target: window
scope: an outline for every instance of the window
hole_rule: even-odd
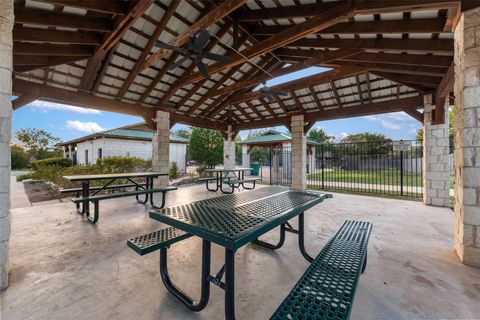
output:
[[[89,163],[88,154],[88,150],[85,150],[85,164],[88,165]]]
[[[99,148],[98,151],[98,159],[102,159],[103,153],[103,152],[102,148]]]

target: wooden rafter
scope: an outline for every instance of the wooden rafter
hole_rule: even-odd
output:
[[[208,14],[201,16],[199,20],[196,22],[184,32],[174,39],[167,44],[175,46],[181,46],[186,43],[191,34],[206,29],[219,21],[239,7],[243,5],[247,0],[228,0],[230,1],[225,1],[218,6],[212,9]],[[163,49],[157,51],[145,60],[140,69],[143,70],[153,65],[163,58],[167,54],[171,51]]]
[[[310,76],[271,87],[271,89],[281,91],[285,91],[302,89],[307,87],[312,84],[319,84],[328,82],[339,79],[345,78],[357,74],[364,73],[368,69],[357,67],[350,66],[346,67],[343,67]],[[234,99],[232,99],[231,103],[238,103],[255,99],[263,95],[260,91],[253,91],[241,95],[237,95]]]
[[[13,37],[14,41],[36,42],[40,43],[44,42],[52,44],[70,44],[93,45],[98,45],[102,43],[102,34],[97,32],[85,31],[73,31],[55,30],[32,28],[28,28],[16,25],[13,30]]]
[[[329,83],[331,87],[335,97],[337,104],[339,107],[343,107],[343,105],[342,103],[339,95],[335,84],[334,81],[330,81]]]
[[[70,0],[35,0],[37,1],[49,3],[57,5],[64,6],[73,7],[95,12],[111,14],[120,15],[124,15],[127,13],[128,9],[127,3],[123,1],[113,0],[92,1],[90,0],[78,0],[74,1]]]
[[[360,63],[381,63],[392,64],[405,65],[422,66],[442,68],[447,68],[451,65],[453,58],[449,56],[444,56],[405,54],[372,53],[365,52],[361,52],[351,56],[341,57],[335,60],[344,61],[348,61]]]
[[[112,32],[105,37],[102,44],[96,50],[92,58],[89,59],[81,81],[79,87],[82,90],[91,90],[93,82],[102,62],[111,48],[114,47],[124,34],[143,14],[150,6],[154,0],[138,0],[137,2],[131,3],[128,13],[123,16],[117,18],[114,23],[115,27]]]
[[[23,94],[12,101],[12,106],[13,110],[17,110],[22,107],[38,99],[38,97],[37,95],[27,94]]]
[[[318,32],[354,15],[355,11],[355,5],[349,2],[339,4],[331,9],[316,17],[291,27],[282,32],[272,36],[254,46],[249,47],[245,49],[239,54],[234,54],[229,61],[223,63],[219,62],[214,64],[209,67],[209,73],[211,74],[219,72],[227,68],[233,67],[246,61],[246,58],[251,59],[257,56],[268,53],[305,37],[310,34]],[[186,78],[183,83],[184,85],[195,82],[202,79],[203,75],[199,71]]]
[[[423,124],[424,120],[424,115],[414,108],[405,108],[401,111],[403,111],[417,120]]]
[[[294,90],[290,90],[289,93],[293,100],[295,105],[299,111],[303,112],[305,111],[302,105],[302,104],[296,94]]]
[[[156,26],[156,27],[142,51],[134,66],[123,83],[117,94],[117,97],[123,97],[137,75],[141,70],[145,59],[150,53],[160,35],[169,21],[176,9],[181,2],[178,0],[174,0],[170,5],[167,10],[163,15],[160,21]]]

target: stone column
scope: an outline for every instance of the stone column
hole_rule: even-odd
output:
[[[291,187],[294,189],[306,189],[306,149],[307,147],[306,142],[306,138],[304,134],[304,116],[302,115],[291,116],[292,144],[292,183]]]
[[[242,167],[246,167],[244,168],[250,167],[250,153],[248,152],[249,148],[249,146],[244,144],[242,146]],[[246,171],[245,174],[248,175],[250,174],[250,171]]]
[[[12,31],[14,21],[13,4],[12,0],[0,1],[0,289],[6,289],[9,285],[9,266],[8,259],[10,228],[11,221],[10,206],[10,177],[11,173],[10,158],[11,127],[12,123],[12,108],[11,104],[12,86],[11,75],[12,77],[12,50],[13,46]]]
[[[170,115],[168,112],[158,111],[156,113],[156,130],[154,133],[152,141],[152,168],[154,172],[169,173],[169,152],[170,120]],[[156,179],[154,183],[155,187],[166,186],[169,184],[169,180],[168,176],[161,177]]]
[[[465,264],[480,267],[480,7],[464,12],[455,30],[455,54],[454,58],[455,66],[455,194],[455,247],[460,260]]]
[[[234,138],[232,133],[232,129],[231,125],[228,125],[228,129],[226,133],[226,139],[224,139],[224,168],[228,169],[230,168],[234,168],[235,166],[235,143]]]
[[[432,124],[432,112],[433,108],[432,101],[432,94],[424,95],[424,126],[423,149],[423,201],[425,205],[440,206],[445,207],[449,206],[449,194],[450,190],[449,183],[450,174],[449,165],[449,133],[448,110],[449,106],[447,101],[445,107],[445,123],[436,125]]]

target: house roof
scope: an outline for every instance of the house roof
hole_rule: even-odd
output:
[[[253,137],[242,141],[238,143],[241,144],[248,144],[252,145],[259,144],[270,144],[275,143],[290,142],[292,138],[290,134],[273,130],[268,130],[268,131],[261,135]],[[307,144],[314,145],[320,145],[320,143],[307,139]]]
[[[108,5],[93,1],[26,0],[15,2],[14,59],[13,90],[19,98],[13,102],[17,108],[36,98],[145,117],[151,126],[158,110],[170,112],[171,122],[225,130],[230,123],[234,131],[289,124],[292,114],[304,114],[307,122],[406,110],[420,121],[424,117],[416,110],[424,108],[422,94],[442,87],[452,68],[453,54],[453,22],[458,12],[479,5],[477,1],[438,1],[296,1],[292,0],[276,1],[173,1],[169,4],[156,0],[138,1],[133,5],[126,1],[108,1]],[[188,59],[173,69],[169,68],[184,57],[179,52],[157,48],[156,42],[185,47],[190,34],[206,29],[212,36],[205,51],[230,56],[228,63],[204,60],[210,75],[206,79],[198,71],[194,61]],[[274,90],[287,93],[270,101],[257,87],[264,81],[312,66],[329,67],[331,71],[273,86]]]
[[[150,130],[142,130],[135,128],[140,127],[144,124],[140,124],[136,125],[133,125],[117,128],[99,132],[72,140],[63,143],[60,145],[65,145],[83,142],[88,140],[106,137],[110,138],[127,139],[151,141],[153,137],[153,132]],[[170,142],[179,143],[183,143],[188,144],[189,140],[170,133]]]

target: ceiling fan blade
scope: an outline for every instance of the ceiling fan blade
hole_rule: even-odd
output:
[[[230,57],[228,56],[211,53],[205,53],[204,56],[204,58],[215,61],[226,62],[228,62],[230,59]]]
[[[189,54],[188,50],[187,50],[183,48],[176,47],[168,44],[162,43],[157,41],[155,45],[157,47],[163,49],[171,50],[177,52],[181,53],[185,55],[187,55]]]
[[[208,31],[206,30],[202,30],[197,36],[194,43],[194,47],[198,52],[202,52],[204,48],[208,42],[210,38],[210,35]]]
[[[271,94],[273,94],[281,96],[288,96],[288,93],[283,92],[274,90],[268,90],[267,92]]]
[[[168,70],[172,70],[175,69],[184,63],[184,62],[190,57],[187,56],[183,57],[183,58],[179,60],[175,63],[168,66]]]
[[[202,62],[200,58],[195,59],[196,65],[199,71],[205,78],[209,78],[208,70],[204,63]]]
[[[264,94],[267,99],[267,100],[269,103],[273,103],[274,102],[274,98],[267,92],[264,93]]]

